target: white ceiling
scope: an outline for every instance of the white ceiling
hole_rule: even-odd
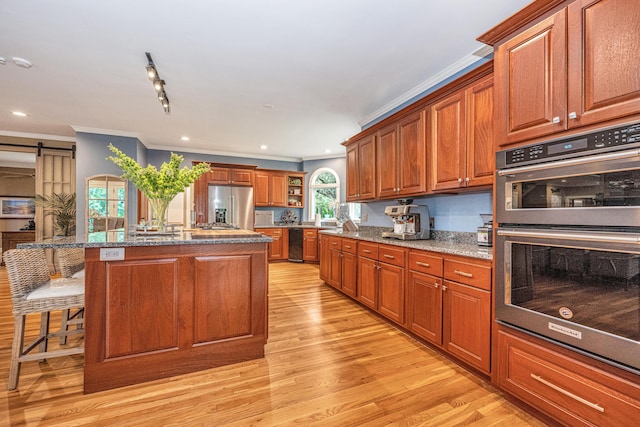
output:
[[[6,58],[6,65],[0,65],[0,134],[9,135],[74,137],[76,130],[138,137],[148,148],[265,158],[310,159],[345,153],[339,143],[360,131],[359,127],[480,58],[473,54],[484,45],[474,39],[529,3],[529,0],[150,0],[1,0],[0,5],[0,57]],[[146,51],[151,52],[171,103],[171,114],[166,116],[145,73]],[[31,69],[18,68],[11,60],[15,55],[34,63]],[[27,118],[12,116],[11,111],[26,111]],[[191,137],[187,143],[179,139],[184,135]]]

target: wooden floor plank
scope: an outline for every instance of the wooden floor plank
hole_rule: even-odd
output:
[[[545,425],[505,400],[503,395],[489,384],[403,333],[319,281],[317,266],[305,264],[279,263],[270,265],[269,312],[270,329],[265,358],[89,395],[82,395],[83,356],[73,356],[23,364],[18,391],[7,392],[6,388],[13,324],[6,272],[0,267],[0,418],[0,426],[306,426],[457,426],[462,425],[524,427]],[[27,321],[28,334],[36,335],[39,319],[35,316]],[[51,324],[60,321],[57,314]]]

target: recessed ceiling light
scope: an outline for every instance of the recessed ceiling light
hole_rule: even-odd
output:
[[[32,67],[32,63],[29,61],[23,58],[17,57],[12,57],[12,60],[15,65],[22,68],[26,68],[27,69]]]
[[[331,150],[330,149],[326,149],[325,152],[326,153],[331,153]]]
[[[267,104],[263,104],[263,108],[268,109],[273,109],[274,107],[274,105],[266,103]]]
[[[191,139],[187,136],[182,136],[181,139],[183,141],[188,141]]]
[[[260,149],[265,150],[268,148],[267,145],[260,145]]]
[[[22,117],[26,117],[27,115],[26,113],[18,111],[13,111],[12,114],[16,116]]]

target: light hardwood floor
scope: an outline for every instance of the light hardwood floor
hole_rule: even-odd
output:
[[[13,327],[6,271],[0,267],[0,426],[283,426],[460,426],[541,426],[545,425],[506,400],[495,388],[394,328],[324,284],[318,277],[317,265],[282,263],[270,265],[269,336],[265,358],[138,385],[87,395],[82,394],[82,356],[53,359],[44,363],[30,362],[23,365],[18,391],[6,392],[6,383]],[[39,319],[35,317],[28,322],[29,331],[35,333]]]

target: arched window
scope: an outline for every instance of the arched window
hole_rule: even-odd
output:
[[[340,183],[338,174],[333,169],[327,168],[320,168],[313,172],[309,180],[309,195],[310,199],[309,206],[309,220],[313,220],[318,212],[323,219],[334,219],[337,205],[339,207],[340,193]]]

